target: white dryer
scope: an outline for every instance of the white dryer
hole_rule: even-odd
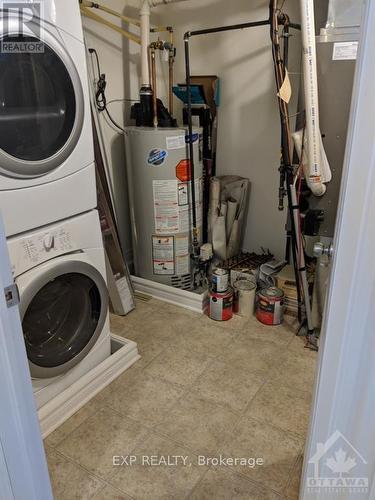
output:
[[[110,335],[108,315],[108,296],[106,282],[105,261],[99,219],[97,211],[93,211],[8,239],[8,245],[13,273],[20,295],[20,312],[27,355],[38,409],[110,356]]]
[[[7,2],[0,0],[0,210],[3,216],[7,236],[17,234],[90,210],[96,206],[96,191],[91,119],[84,44],[78,0],[53,0],[17,2],[11,11],[6,9]],[[22,10],[24,17],[18,15]]]

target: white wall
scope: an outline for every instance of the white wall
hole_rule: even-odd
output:
[[[250,29],[191,38],[191,74],[217,74],[221,80],[221,103],[218,116],[217,174],[237,174],[249,178],[252,184],[247,225],[244,242],[244,249],[258,251],[261,247],[268,248],[279,257],[283,257],[285,244],[284,228],[286,212],[278,212],[278,200],[280,129],[268,26]],[[159,7],[157,11],[165,22],[175,28],[177,50],[176,81],[184,82],[183,33],[190,30],[264,19],[268,19],[268,0],[237,0],[230,2],[226,0],[193,0],[165,7]],[[291,41],[290,72],[299,72],[300,36],[295,33]],[[292,19],[296,19],[298,1],[290,0],[286,4],[286,8]],[[298,84],[299,75],[292,75],[292,84]]]
[[[108,109],[117,123],[122,126],[129,124],[130,108],[132,103],[121,99],[138,99],[140,66],[140,52],[139,45],[126,39],[114,31],[90,19],[83,17],[83,23],[86,42],[87,47],[95,48],[100,60],[101,72],[106,73],[107,86],[106,91],[107,101],[114,99],[121,100],[108,105]],[[109,122],[105,115],[101,114],[101,123],[106,145],[107,154],[110,161],[110,171],[121,243],[124,254],[128,262],[132,260],[131,237],[125,164],[125,156],[123,135]],[[119,12],[132,17],[138,17],[138,8],[139,2],[135,0],[127,1],[125,8],[123,0],[106,0],[103,4]],[[104,13],[94,9],[95,13],[126,29],[130,28],[126,25],[122,25],[121,21],[112,16],[108,16]],[[89,56],[88,63],[93,69],[97,74],[95,58]],[[156,22],[158,16],[153,16]],[[131,30],[137,32],[137,28]]]
[[[221,80],[221,105],[219,111],[217,174],[238,174],[249,178],[252,184],[247,225],[244,243],[244,249],[259,251],[261,246],[269,249],[279,257],[283,257],[285,241],[284,229],[286,212],[278,212],[278,200],[280,129],[268,27],[258,28],[193,38],[191,42],[192,74],[217,74]],[[189,30],[268,18],[268,0],[237,0],[230,2],[226,0],[193,0],[179,4],[162,6],[154,10],[154,22],[174,26],[177,50],[176,69],[176,82],[184,82],[183,32]],[[108,99],[122,97],[137,98],[139,66],[139,49],[135,43],[123,41],[119,35],[101,27],[96,27],[93,34],[92,23],[84,22],[91,30],[86,34],[90,44],[97,49],[101,59],[102,69],[108,76]],[[130,236],[128,230],[122,138],[106,126],[106,134],[112,157],[113,175],[123,245],[128,246]],[[291,40],[290,71],[299,73],[300,37],[296,32]],[[129,107],[116,103],[110,106],[117,121],[124,123],[124,110],[128,116]],[[286,9],[294,21],[298,12],[298,0],[287,0]],[[158,86],[159,95],[164,98],[166,91],[167,68],[164,64],[163,77]],[[120,11],[124,4],[122,0],[111,0],[105,4]],[[135,16],[136,12],[128,0],[124,13]],[[298,84],[299,75],[291,75],[292,84]],[[176,117],[181,121],[181,114],[176,104]],[[132,5],[137,5],[137,0],[132,0]]]

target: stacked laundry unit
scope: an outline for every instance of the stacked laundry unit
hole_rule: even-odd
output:
[[[6,3],[0,1],[1,32],[0,69],[0,209],[5,225],[14,277],[20,293],[20,309],[25,342],[38,409],[110,356],[110,338],[104,252],[96,204],[96,185],[90,109],[82,28],[77,0],[66,0],[58,2],[47,0],[41,3],[23,2],[29,11],[24,22],[19,15],[21,9],[6,10]],[[30,8],[34,14],[30,20]]]

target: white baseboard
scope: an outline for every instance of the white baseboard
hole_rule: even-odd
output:
[[[207,292],[200,294],[162,284],[132,275],[131,278],[135,291],[139,293],[145,294],[157,299],[186,308],[187,309],[202,313],[203,311],[204,302]]]
[[[113,354],[57,396],[43,406],[38,411],[38,415],[43,439],[54,430],[75,413],[85,404],[140,358],[136,343],[132,341],[113,334],[111,334],[112,353]]]

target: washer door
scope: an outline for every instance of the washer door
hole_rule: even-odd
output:
[[[74,261],[66,261],[58,264],[49,271],[42,274],[26,288],[22,294],[20,306],[24,338],[32,378],[49,378],[64,373],[81,361],[88,353],[95,344],[102,331],[107,314],[108,302],[108,295],[105,282],[100,273],[90,265],[84,262]]]
[[[84,114],[83,92],[79,76],[73,62],[59,41],[48,31],[44,29],[40,40],[32,33],[26,36],[12,32],[0,38],[1,47],[0,56],[0,172],[10,177],[21,178],[37,177],[49,173],[63,163],[77,144],[82,129]],[[36,51],[27,52],[27,46],[37,47]],[[25,51],[20,50],[25,47]]]

